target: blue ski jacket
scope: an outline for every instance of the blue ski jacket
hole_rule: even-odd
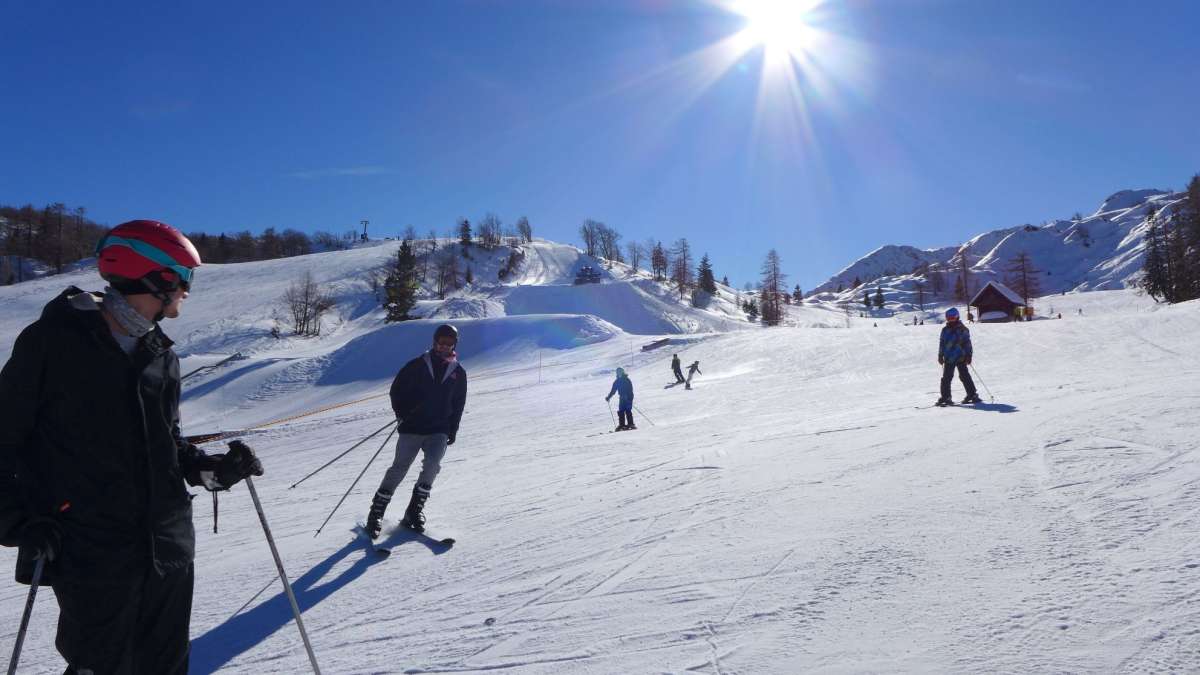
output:
[[[632,405],[634,396],[632,383],[628,376],[620,377],[615,380],[609,393],[606,397],[606,400],[610,399],[616,393],[619,397],[619,404],[622,409],[628,410]]]
[[[969,329],[959,321],[952,324],[948,323],[942,328],[939,345],[939,360],[944,360],[945,363],[953,365],[964,362],[972,358],[973,352]]]

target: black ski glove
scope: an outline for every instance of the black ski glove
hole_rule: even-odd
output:
[[[944,365],[945,362],[944,357],[939,355],[938,357],[938,361],[939,365]]]
[[[61,550],[62,538],[61,529],[56,521],[52,517],[40,516],[31,519],[24,525],[21,535],[21,547],[33,552],[34,559],[42,558],[49,562],[53,562]]]
[[[263,467],[249,446],[238,439],[229,443],[230,449],[227,453],[207,455],[199,460],[193,474],[189,476],[189,483],[196,486],[202,486],[213,492],[227,490],[248,476],[263,476]]]
[[[455,443],[456,437],[456,433],[449,433],[447,439],[447,446],[453,445]]]
[[[224,456],[218,466],[216,472],[217,479],[228,488],[249,476],[262,476],[264,472],[262,464],[250,447],[240,440],[234,440],[229,443],[229,450]]]

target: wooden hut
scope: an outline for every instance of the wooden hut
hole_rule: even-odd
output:
[[[1012,321],[1024,307],[1024,300],[1015,292],[1003,284],[996,281],[989,281],[984,287],[979,290],[969,302],[969,306],[976,308],[976,316],[980,322],[1005,322]]]

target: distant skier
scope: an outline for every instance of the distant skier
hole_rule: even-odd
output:
[[[678,354],[673,354],[672,362],[671,365],[673,373],[676,378],[676,384],[685,382],[685,380],[681,370],[681,363]]]
[[[634,394],[632,383],[623,368],[616,368],[616,379],[615,379],[609,393],[605,398],[607,402],[616,393],[619,399],[618,410],[619,423],[616,431],[632,430],[637,428],[633,421],[632,410]]]
[[[455,442],[467,394],[467,374],[455,357],[459,331],[453,325],[443,324],[434,332],[432,348],[410,361],[396,374],[390,392],[392,406],[399,422],[395,457],[373,498],[365,529],[373,540],[382,529],[382,519],[397,486],[401,483],[419,452],[423,452],[422,467],[401,524],[417,532],[423,532],[426,520],[423,511],[447,448]]]
[[[693,375],[698,373],[702,374],[699,368],[699,364],[698,360],[689,365],[685,388],[689,390],[691,389],[691,382]]]
[[[943,366],[943,373],[940,385],[940,397],[935,404],[939,406],[952,405],[951,394],[951,383],[956,369],[967,393],[962,403],[979,403],[980,399],[977,394],[975,386],[967,368],[972,362],[973,351],[968,328],[959,321],[959,311],[952,307],[945,312],[946,323],[941,332],[939,344],[938,363]]]

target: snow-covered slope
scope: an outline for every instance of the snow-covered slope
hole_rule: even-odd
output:
[[[1194,434],[1200,302],[1161,307],[1129,290],[1060,294],[1038,300],[1063,312],[1064,320],[973,326],[976,376],[988,405],[920,410],[937,396],[936,327],[857,318],[829,304],[791,307],[787,328],[744,331],[729,288],[706,309],[691,308],[670,289],[616,264],[599,285],[571,286],[576,268],[590,263],[570,247],[535,241],[515,279],[496,279],[505,251],[469,251],[477,283],[443,300],[425,298],[417,321],[385,325],[366,274],[395,254],[395,241],[280,261],[204,267],[182,319],[166,322],[189,371],[212,364],[185,382],[183,417],[188,434],[263,426],[243,434],[267,466],[257,485],[324,672],[716,673],[877,672],[1127,672],[1200,669],[1194,592],[1200,548],[1200,444]],[[453,315],[471,391],[458,440],[448,453],[427,508],[431,532],[460,540],[449,552],[390,531],[391,558],[381,560],[352,534],[392,454],[383,433],[294,490],[287,487],[392,419],[386,388],[399,366],[426,347],[433,325]],[[192,672],[304,673],[306,658],[247,491],[239,486],[221,498],[220,534],[212,533],[207,499],[197,499],[197,588],[193,614]],[[336,296],[339,307],[319,338],[271,338],[272,312],[287,285],[308,270]],[[0,288],[0,357],[6,358],[17,333],[67,283],[95,289],[94,271]],[[65,667],[52,646],[57,609],[49,589],[38,596],[21,672],[56,673]],[[605,396],[617,365],[627,367],[635,383],[638,431],[616,434]],[[11,648],[26,588],[0,582],[0,652]],[[671,353],[702,368],[691,391],[671,385]],[[312,534],[363,470],[365,475],[319,537]],[[0,572],[13,568],[14,550],[0,548]],[[660,336],[670,344],[644,353],[640,346]]]
[[[965,253],[970,266],[972,290],[977,289],[991,280],[1004,281],[1009,275],[1008,270],[1017,254],[1025,253],[1038,271],[1037,282],[1042,293],[1112,289],[1134,286],[1139,275],[1144,255],[1143,239],[1148,227],[1147,217],[1153,211],[1168,214],[1173,206],[1186,198],[1186,193],[1171,193],[1160,190],[1126,190],[1108,197],[1094,214],[1076,219],[1054,221],[1042,226],[1024,225],[996,230],[978,235],[962,245],[923,250],[907,246],[883,246],[850,265],[810,292],[816,299],[828,302],[856,303],[866,290],[882,289],[889,304],[906,310],[917,304],[915,289],[920,282],[930,287],[931,275],[917,273],[924,266],[949,273],[960,253]],[[948,298],[953,289],[952,277],[942,298]],[[854,279],[866,287],[854,290]]]
[[[1065,320],[972,327],[985,404],[974,408],[914,409],[933,400],[939,371],[933,360],[938,328],[852,321],[842,330],[783,329],[678,337],[668,350],[642,353],[600,319],[536,315],[463,321],[464,363],[472,375],[467,414],[427,508],[432,533],[460,540],[447,552],[397,532],[386,535],[395,552],[381,561],[349,531],[365,511],[391,450],[376,461],[319,538],[312,535],[382,442],[382,435],[292,491],[287,487],[392,418],[385,398],[366,400],[246,434],[268,469],[257,485],[324,672],[464,672],[577,673],[706,672],[1086,672],[1191,671],[1200,666],[1194,631],[1200,616],[1193,600],[1200,545],[1200,521],[1193,517],[1200,484],[1200,446],[1192,430],[1200,362],[1192,343],[1200,325],[1200,303],[1161,307],[1129,291],[1072,294]],[[306,658],[249,498],[241,486],[222,498],[220,534],[212,534],[207,501],[197,500],[197,587],[193,623],[193,672],[289,673],[306,671]],[[212,430],[212,397],[230,399],[236,426],[290,415],[297,397],[313,408],[345,403],[353,381],[384,383],[422,342],[421,322],[383,327],[311,348],[310,374],[285,397],[258,397],[218,372],[189,384],[183,413],[191,432]],[[56,608],[48,590],[37,601],[22,672],[55,673],[64,668],[52,645]],[[636,386],[639,431],[613,435],[605,395],[616,363],[628,366]],[[0,583],[0,650],[11,647],[26,587]],[[692,391],[669,386],[670,350],[702,363]],[[193,320],[217,324],[225,315],[198,301]],[[3,295],[4,341],[11,344],[13,297]],[[12,569],[13,550],[1,549],[0,569]]]

